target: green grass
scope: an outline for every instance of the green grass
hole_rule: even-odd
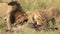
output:
[[[24,11],[25,11],[29,14],[27,15],[31,15],[33,11],[34,10],[36,10],[34,9],[38,7],[43,9],[50,6],[54,6],[59,7],[60,10],[60,0],[17,0],[21,5]],[[43,30],[38,32],[33,29],[29,29],[19,32],[13,32],[13,34],[55,34],[60,34],[60,30],[56,30],[57,31],[50,31],[46,32],[48,31],[43,31]],[[4,21],[0,19],[0,34],[12,34],[11,32],[6,32],[5,30],[6,24],[3,24]],[[59,28],[60,29],[60,18],[55,20],[57,20],[56,26],[57,24],[57,28],[58,26]],[[12,0],[1,0],[0,3],[1,1],[4,2],[10,2]],[[29,22],[32,21],[31,18],[31,16],[29,16],[29,20],[30,18]],[[1,9],[2,9],[2,8],[1,7]]]

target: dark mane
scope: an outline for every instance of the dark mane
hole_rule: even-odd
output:
[[[14,23],[15,22],[15,18],[18,16],[15,17],[16,13],[19,14],[17,13],[22,13],[21,16],[24,12],[25,13],[22,8],[20,4],[16,1],[12,1],[9,3],[7,4],[11,6],[17,6],[15,7],[16,9],[11,11],[10,14],[10,19],[11,23]],[[13,7],[13,9],[14,9],[14,8]]]
[[[26,22],[28,21],[28,16],[24,10],[22,8],[20,4],[21,3],[19,3],[16,1],[12,1],[7,4],[7,6],[8,4],[7,10],[12,10],[10,11],[5,12],[7,13],[6,15],[6,19],[7,19],[6,21],[7,23],[6,22],[8,29],[7,31],[14,31],[13,27],[18,25],[22,25]],[[12,7],[10,8],[12,9],[8,9],[8,8]],[[9,6],[10,6],[11,7],[9,7]]]
[[[15,11],[19,10],[20,12],[22,9],[22,8],[20,4],[16,1],[10,1],[12,2],[8,3],[8,5],[15,6],[16,6],[16,10]]]

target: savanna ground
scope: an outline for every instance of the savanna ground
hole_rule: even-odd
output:
[[[2,2],[10,2],[12,0],[0,0],[0,3],[4,3],[1,5],[0,6],[0,34],[60,34],[60,21],[60,17],[56,19],[56,25],[59,29],[59,30],[51,31],[53,30],[47,31],[43,31],[43,30],[38,32],[33,29],[28,29],[23,31],[17,32],[12,32],[14,33],[10,32],[6,32],[5,30],[6,24],[3,23],[5,23],[3,19],[4,15],[5,15],[6,9],[7,8],[5,4],[5,3]],[[26,12],[29,16],[29,21],[27,22],[31,22],[32,21],[31,16],[32,12],[33,14],[34,9],[38,7],[43,9],[50,6],[54,7],[52,6],[59,7],[60,10],[60,0],[17,0],[21,5],[24,11],[26,11]],[[1,17],[2,17],[2,18],[1,19]]]

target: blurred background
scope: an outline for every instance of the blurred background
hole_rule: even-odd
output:
[[[28,15],[31,15],[32,13],[35,9],[38,8],[38,7],[42,9],[45,9],[46,7],[58,7],[60,9],[60,0],[16,0],[18,3],[20,3],[21,6],[21,5],[24,11],[26,12]],[[5,23],[3,19],[5,15],[5,13],[7,9],[7,3],[11,2],[12,0],[0,0],[0,34],[12,34],[11,32],[5,32],[4,28],[5,30],[6,24],[4,24]],[[45,32],[45,31],[40,31],[40,32],[37,32],[32,29],[24,30],[23,32],[13,32],[13,34],[60,34],[60,30],[57,30],[57,31],[48,31],[48,32]],[[60,28],[60,18],[56,19],[57,20],[57,26]],[[32,21],[31,18],[30,18],[31,16],[29,16],[29,18],[30,19],[29,22]],[[15,0],[14,1],[15,1]]]

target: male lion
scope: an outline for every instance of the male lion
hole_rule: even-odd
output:
[[[6,14],[6,19],[8,30],[11,30],[12,28],[12,24],[16,25],[20,24],[21,25],[25,24],[23,23],[28,21],[28,14],[27,16],[26,12],[23,11],[21,6],[18,2],[17,4],[17,1],[10,1],[12,2],[8,3],[8,8]]]

